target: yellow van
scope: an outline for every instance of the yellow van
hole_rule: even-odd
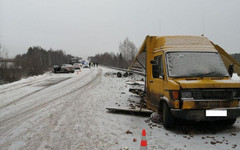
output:
[[[210,41],[206,37],[200,36],[147,36],[142,45],[133,63],[128,69],[141,68],[146,72],[145,89],[146,96],[145,94],[146,107],[154,111],[158,111],[163,116],[163,125],[168,128],[173,126],[176,118],[199,121],[207,121],[222,120],[222,124],[230,125],[235,124],[236,118],[240,116],[240,108],[239,104],[240,98],[240,82],[231,80],[228,71],[222,58],[226,56],[232,59],[228,54],[221,55],[220,50]],[[234,65],[239,68],[240,65],[235,61]],[[231,61],[227,63],[230,64]]]

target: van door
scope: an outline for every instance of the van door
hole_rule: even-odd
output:
[[[157,110],[159,105],[160,97],[162,97],[164,92],[164,89],[163,85],[164,85],[163,81],[164,77],[164,68],[163,60],[164,60],[163,56],[163,52],[161,52],[154,55],[155,64],[152,64],[152,80],[150,82],[150,96],[151,108],[155,110]]]

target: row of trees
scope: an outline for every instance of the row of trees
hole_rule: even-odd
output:
[[[116,54],[112,53],[106,52],[102,54],[97,54],[93,57],[90,57],[91,61],[96,62],[97,62],[102,65],[109,66],[124,68],[127,68],[132,62],[138,50],[133,42],[132,42],[127,38],[121,43],[120,41],[119,48],[119,53]]]
[[[0,82],[4,83],[7,82],[12,82],[21,79],[22,77],[26,77],[36,75],[42,74],[46,71],[50,69],[53,65],[60,65],[66,63],[70,63],[71,59],[74,58],[72,55],[68,55],[66,54],[61,50],[55,50],[57,51],[51,50],[46,50],[38,46],[36,47],[30,47],[27,52],[27,53],[21,55],[17,55],[14,59],[9,59],[5,57],[0,57],[1,62],[0,71]]]
[[[5,51],[5,49],[1,44],[0,42],[0,61],[4,59],[4,58],[8,58],[8,54],[6,49]]]
[[[240,53],[234,53],[236,54],[232,54],[230,55],[240,63]]]
[[[10,67],[13,63],[11,59],[8,58],[8,54],[6,49],[1,45],[1,42],[0,44],[0,84],[2,84],[6,82],[6,81],[10,82],[14,81],[13,73],[14,74],[18,74],[18,70],[11,67]],[[10,72],[11,72],[11,74],[7,73]]]
[[[30,47],[27,52],[26,54],[21,55],[17,55],[14,59],[14,61],[16,66],[20,66],[25,75],[28,76],[41,74],[45,72],[47,70],[53,65],[58,65],[66,63],[69,63],[73,57],[73,56],[65,54],[62,50],[55,50],[57,51],[52,50],[48,50],[48,51],[40,47]]]

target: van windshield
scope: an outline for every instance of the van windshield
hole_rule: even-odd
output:
[[[220,77],[229,76],[225,66],[219,54],[218,53],[210,52],[168,52],[166,55],[167,62],[168,66],[168,75],[171,77]]]

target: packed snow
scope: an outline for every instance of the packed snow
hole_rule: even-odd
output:
[[[233,73],[233,74],[231,79],[235,81],[240,81],[240,77],[236,74],[238,73]]]
[[[54,74],[50,72],[43,75],[27,78],[13,83],[0,86],[0,149],[3,150],[62,150],[119,150],[124,148],[131,150],[139,150],[140,146],[141,136],[142,129],[146,129],[147,135],[148,149],[154,150],[165,149],[194,149],[198,150],[207,149],[239,149],[240,129],[239,117],[235,124],[231,127],[224,127],[220,126],[195,123],[181,123],[171,130],[166,130],[161,123],[157,124],[152,122],[149,115],[111,113],[106,110],[106,107],[126,107],[139,104],[140,99],[138,96],[128,92],[129,88],[136,87],[143,88],[143,83],[142,76],[134,75],[129,77],[117,78],[116,75],[117,70],[100,67],[99,68],[83,69],[72,74]],[[234,74],[233,80],[237,80]]]

